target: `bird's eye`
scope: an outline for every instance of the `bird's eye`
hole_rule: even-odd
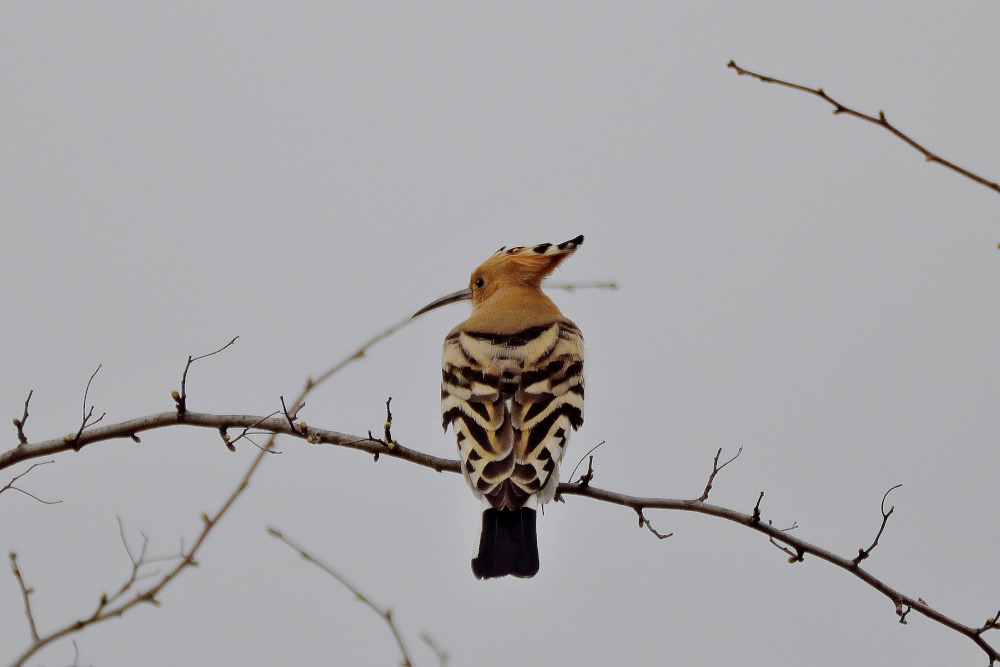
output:
[[[485,282],[483,278],[481,277],[477,277],[474,283],[477,288],[481,288],[483,287]]]

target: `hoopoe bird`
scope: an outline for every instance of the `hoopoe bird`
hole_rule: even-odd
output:
[[[584,382],[583,373],[583,338],[579,330],[541,290],[542,280],[583,243],[583,235],[559,244],[544,243],[530,247],[501,248],[472,273],[469,287],[431,302],[413,316],[459,300],[472,300],[472,315],[446,335],[443,348],[441,406],[444,430],[451,425],[457,439],[463,475],[482,506],[482,526],[478,556],[472,560],[472,570],[477,579],[512,575],[525,578],[534,576],[539,568],[536,528],[536,508],[554,498],[559,481],[559,468],[571,428],[578,429],[583,423]]]

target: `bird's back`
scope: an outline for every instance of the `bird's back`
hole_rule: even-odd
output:
[[[560,316],[555,320],[508,333],[480,331],[460,325],[445,338],[443,354],[442,411],[444,428],[451,424],[456,434],[465,477],[476,495],[487,499],[495,509],[518,509],[531,498],[543,503],[551,499],[558,484],[558,468],[571,429],[579,428],[583,421],[583,340],[578,328],[566,318]]]

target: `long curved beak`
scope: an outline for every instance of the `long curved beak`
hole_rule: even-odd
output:
[[[411,316],[412,319],[439,307],[463,300],[470,300],[472,297],[472,292],[470,288],[466,288],[447,295],[436,300],[423,307]]]

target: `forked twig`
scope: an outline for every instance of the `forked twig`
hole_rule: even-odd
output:
[[[62,502],[61,500],[53,501],[47,501],[40,498],[31,493],[24,490],[18,487],[14,486],[15,482],[29,473],[30,473],[34,468],[54,462],[50,460],[36,463],[32,465],[26,470],[20,474],[12,478],[10,482],[0,489],[0,493],[9,490],[18,491],[44,504],[57,504]]]
[[[182,375],[181,388],[180,392],[174,390],[171,394],[176,406],[177,412],[182,415],[186,412],[187,408],[186,403],[187,398],[186,389],[186,380],[188,372],[193,363],[197,361],[214,355],[220,353],[234,344],[238,340],[239,336],[234,336],[227,344],[212,352],[200,355],[196,357],[189,356]]]
[[[588,466],[588,473],[582,476],[578,481],[578,483],[587,484],[593,479],[593,467],[592,469],[593,458],[591,455],[594,451],[605,444],[607,442],[603,440],[589,450],[581,457],[571,473],[568,480],[572,481],[573,477],[585,458],[590,457],[590,460]]]
[[[75,451],[79,451],[81,447],[80,438],[84,430],[88,427],[98,423],[103,419],[106,413],[102,413],[101,416],[91,421],[93,416],[94,406],[92,405],[88,412],[87,405],[87,399],[92,381],[102,367],[100,364],[90,377],[86,386],[83,401],[83,417],[79,428],[75,436],[65,436],[65,440],[70,444]]]
[[[697,500],[701,502],[706,501],[712,488],[715,477],[720,471],[738,458],[742,453],[744,447],[740,446],[738,452],[732,457],[720,465],[719,460],[722,450],[721,446],[718,450],[713,462],[713,470],[710,475],[707,483],[702,494]]]

